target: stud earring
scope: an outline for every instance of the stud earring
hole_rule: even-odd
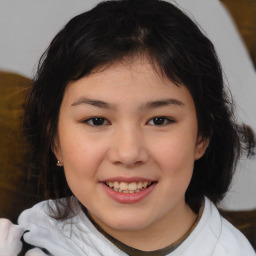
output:
[[[58,166],[62,166],[62,162],[58,160],[57,161],[56,165]]]

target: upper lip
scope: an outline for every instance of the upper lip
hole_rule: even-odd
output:
[[[157,181],[152,179],[141,177],[126,177],[116,176],[118,177],[113,177],[102,180],[101,182],[115,182],[113,181],[124,182],[128,183],[137,182],[152,182]]]

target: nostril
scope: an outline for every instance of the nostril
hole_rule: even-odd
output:
[[[126,167],[128,169],[134,168],[140,166],[144,164],[144,162],[142,161],[138,161],[131,163],[126,163],[123,161],[119,161],[115,163],[118,165],[122,165]]]

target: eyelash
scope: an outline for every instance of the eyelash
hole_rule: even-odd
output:
[[[102,117],[91,117],[91,118],[85,120],[82,122],[90,125],[93,126],[98,126],[109,125],[110,123],[108,120]],[[101,122],[99,123],[101,124],[96,124],[92,122],[96,122],[98,121],[103,121],[102,125]],[[106,124],[105,122],[107,121],[108,123]]]
[[[172,119],[167,117],[161,116],[157,116],[152,118],[145,124],[148,124],[154,126],[165,126],[167,125],[176,122]],[[110,125],[110,122],[106,119],[103,117],[92,117],[90,118],[85,120],[82,122],[90,125],[93,126],[97,126]],[[149,123],[153,121],[154,122],[159,122],[160,120],[160,124],[155,124],[157,123],[151,124]],[[97,125],[96,122],[99,122]],[[164,123],[161,123],[162,122]]]
[[[153,122],[156,121],[158,122],[161,121],[159,122],[163,121],[163,124],[151,124],[149,125],[160,126],[165,126],[167,125],[176,122],[172,119],[167,117],[161,116],[157,116],[152,118],[146,123],[149,124],[152,120]]]

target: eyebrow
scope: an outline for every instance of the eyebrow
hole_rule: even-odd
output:
[[[109,109],[113,109],[116,107],[113,105],[100,100],[96,100],[87,98],[82,98],[80,99],[79,99],[73,103],[72,104],[71,106],[76,106],[84,104],[95,106],[101,108]]]
[[[147,102],[147,103],[142,105],[141,109],[144,110],[148,110],[160,107],[168,106],[172,105],[177,106],[185,106],[183,105],[185,104],[180,101],[176,99],[161,99],[163,100],[159,100]]]
[[[176,106],[184,106],[184,103],[176,99],[170,98],[172,99],[165,99],[153,101],[150,101],[142,105],[139,109],[143,111],[161,107],[173,105]],[[83,97],[74,102],[71,106],[76,106],[84,104],[89,105],[91,105],[99,108],[110,109],[116,109],[116,106],[100,100],[98,100],[86,98]]]

